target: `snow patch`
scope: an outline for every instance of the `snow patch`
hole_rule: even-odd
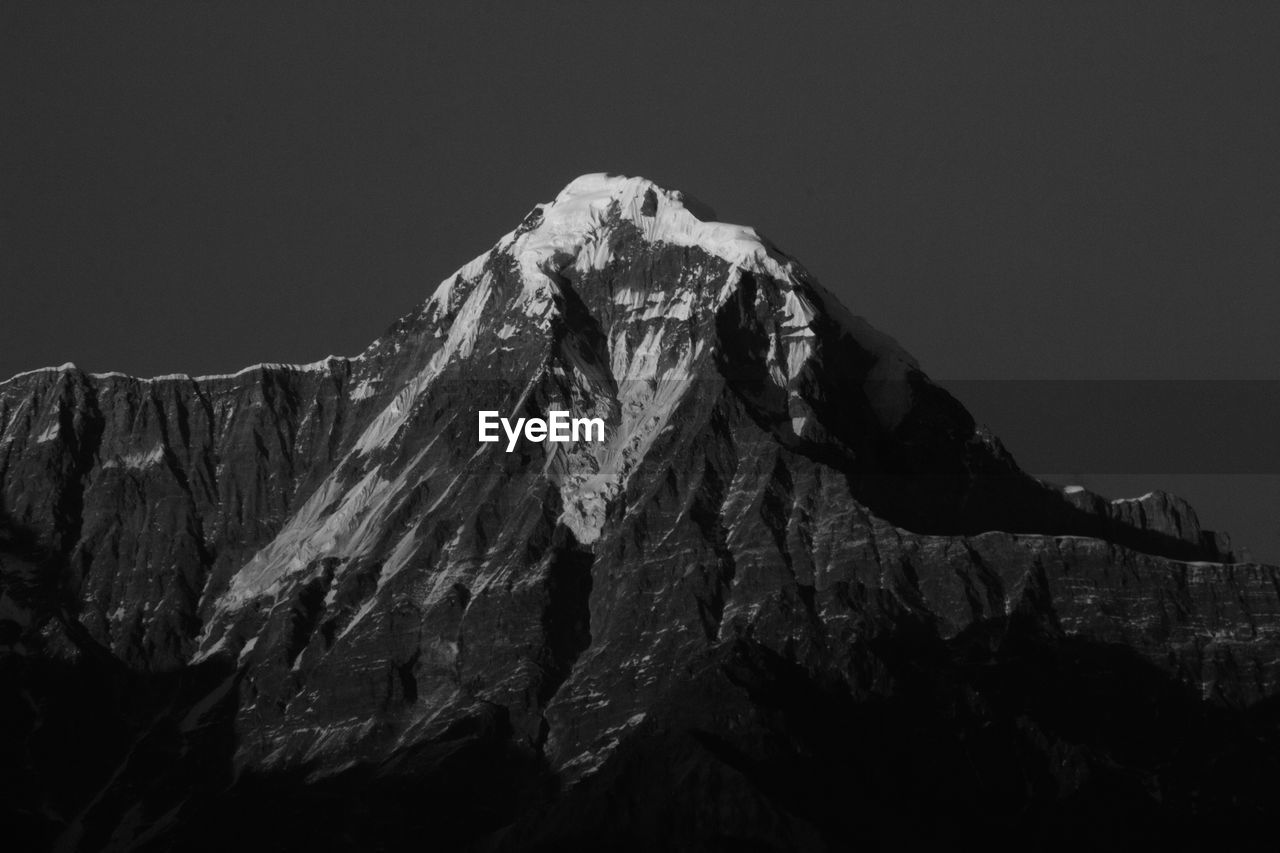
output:
[[[117,456],[104,462],[101,467],[107,469],[122,467],[128,469],[141,470],[162,463],[164,459],[164,449],[157,445],[148,451],[130,453]]]
[[[1155,492],[1148,492],[1138,497],[1122,498],[1117,498],[1110,501],[1111,504],[1117,504],[1135,502],[1142,502],[1152,498],[1155,496]]]
[[[366,399],[375,395],[374,382],[367,379],[362,381],[351,390],[350,395],[351,399],[356,400],[361,400]]]
[[[619,424],[603,443],[587,443],[565,455],[565,470],[558,475],[563,505],[562,520],[582,543],[591,544],[598,540],[603,528],[608,503],[623,492],[630,475],[668,424],[683,399],[705,350],[704,342],[672,348],[663,346],[662,327],[652,326],[634,351],[628,352],[621,332],[611,356],[613,377],[616,381]],[[586,366],[579,366],[579,374],[586,373]]]
[[[380,465],[374,466],[352,485],[347,486],[339,472],[330,475],[270,543],[254,555],[233,577],[230,587],[217,603],[218,612],[236,611],[249,601],[278,592],[286,579],[303,572],[321,557],[336,557],[346,563],[373,550],[383,530],[386,517],[418,468],[419,464],[431,449],[430,444],[419,452],[395,478],[382,476]],[[416,546],[407,535],[396,549],[397,559],[407,560]],[[201,642],[209,637],[218,619],[209,619]],[[370,607],[376,593],[365,603]]]

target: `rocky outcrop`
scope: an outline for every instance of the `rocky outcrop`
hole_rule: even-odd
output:
[[[1110,520],[1114,528],[1144,531],[1186,543],[1193,548],[1199,548],[1221,562],[1247,562],[1247,555],[1236,553],[1226,532],[1203,530],[1193,507],[1181,498],[1161,491],[1148,492],[1140,497],[1108,500],[1079,486],[1067,486],[1063,492],[1073,505],[1093,515]]]
[[[1116,503],[1032,479],[897,344],[847,312],[801,268],[749,229],[697,220],[679,195],[640,179],[584,176],[456,274],[359,356],[303,366],[263,365],[231,376],[140,379],[62,368],[25,374],[0,385],[0,505],[12,537],[3,571],[13,653],[71,662],[98,648],[133,673],[219,672],[211,698],[181,705],[183,721],[224,720],[239,778],[285,778],[319,787],[441,778],[455,749],[475,768],[530,781],[484,821],[448,830],[463,840],[523,819],[530,835],[493,835],[495,845],[565,838],[564,808],[602,809],[596,793],[666,777],[643,764],[643,743],[723,782],[728,800],[703,804],[716,814],[755,812],[742,837],[784,847],[833,843],[825,817],[796,821],[774,793],[743,782],[744,767],[808,754],[761,746],[784,730],[797,739],[794,702],[814,701],[828,727],[869,714],[867,703],[903,702],[977,732],[983,718],[1013,725],[1017,712],[990,709],[955,649],[982,649],[1018,696],[1034,688],[1007,650],[1115,649],[1186,702],[1240,714],[1277,693],[1280,610],[1274,567],[1234,563],[1226,540],[1201,530],[1190,507],[1162,494]],[[529,418],[559,409],[606,422],[604,442],[489,444],[477,442],[477,411]],[[1020,737],[1045,760],[1081,745],[1031,713]],[[931,703],[977,702],[961,720]],[[570,791],[548,806],[544,786]],[[1102,766],[1079,751],[1061,760]]]

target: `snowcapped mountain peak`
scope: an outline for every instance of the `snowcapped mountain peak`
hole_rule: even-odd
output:
[[[499,295],[490,289],[498,260],[500,267],[518,269],[519,286],[515,294],[503,288],[505,296],[488,309],[507,313],[513,322],[530,320],[543,329],[547,329],[567,273],[579,281],[598,277],[611,265],[626,266],[630,261],[618,253],[691,249],[727,266],[727,275],[717,281],[714,292],[700,295],[701,308],[712,308],[731,293],[744,272],[770,279],[787,291],[812,285],[799,265],[772,247],[752,227],[703,220],[687,205],[684,193],[666,189],[643,177],[590,172],[571,181],[552,201],[536,205],[517,227],[502,237],[490,250],[474,258],[440,283],[424,306],[424,315],[435,320],[450,318],[450,328],[457,324],[456,315],[468,304],[477,310],[466,313],[470,322],[479,322],[484,305]],[[641,293],[633,287],[619,299],[647,303],[658,288],[681,304],[666,307],[649,305],[646,312],[671,308],[675,317],[688,317],[690,293],[679,294],[678,276],[648,279]],[[788,324],[803,327],[813,318],[804,300],[788,299],[788,310],[799,308],[802,316],[792,317]]]
[[[536,205],[517,228],[503,236],[493,248],[471,260],[439,284],[425,305],[428,315],[443,316],[456,310],[470,289],[459,284],[481,281],[494,255],[510,257],[520,270],[523,286],[516,304],[525,316],[543,316],[555,293],[553,277],[569,267],[583,274],[604,269],[616,258],[618,239],[625,231],[651,246],[695,248],[728,264],[731,268],[794,284],[803,273],[794,261],[775,249],[750,226],[703,220],[690,209],[682,192],[666,189],[643,177],[590,172],[572,180],[552,201]]]
[[[620,198],[629,193],[633,195],[642,194],[649,189],[657,189],[656,184],[640,176],[628,176],[604,172],[584,174],[570,181],[558,195],[553,203],[558,205],[572,202],[579,199],[603,196],[613,198]]]
[[[591,172],[572,180],[551,203],[538,206],[526,221],[526,231],[519,229],[510,236],[513,250],[522,257],[528,254],[539,259],[545,251],[572,253],[580,266],[597,268],[607,260],[607,235],[623,221],[637,228],[647,242],[698,247],[737,266],[783,278],[789,262],[772,250],[752,227],[700,220],[686,205],[683,192],[665,189],[645,178]]]
[[[652,181],[640,176],[628,176],[605,173],[590,173],[575,178],[549,203],[540,205],[535,209],[543,211],[544,223],[573,226],[582,224],[582,214],[607,215],[610,208],[616,204],[618,214],[624,219],[634,222],[686,213],[683,194],[678,191],[664,189]]]

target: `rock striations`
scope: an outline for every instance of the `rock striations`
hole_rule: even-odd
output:
[[[1164,494],[1121,503],[1033,479],[892,340],[848,313],[795,262],[748,228],[699,220],[678,194],[639,178],[585,175],[457,273],[360,355],[301,366],[261,365],[227,376],[137,378],[57,367],[0,382],[0,610],[3,662],[41,711],[14,711],[19,740],[31,738],[75,689],[50,687],[52,668],[140,688],[147,710],[121,714],[121,750],[102,744],[102,780],[64,790],[51,780],[10,793],[26,829],[65,846],[194,844],[287,805],[265,840],[393,847],[425,830],[441,845],[561,849],[611,836],[616,845],[810,850],[943,832],[933,820],[870,830],[849,814],[939,809],[936,819],[1026,832],[1119,804],[1133,815],[1097,826],[1209,826],[1225,806],[1196,786],[1208,770],[1164,736],[1170,724],[1234,757],[1215,732],[1268,703],[1280,682],[1280,600],[1275,567],[1235,562],[1226,537],[1201,530],[1190,507]],[[503,445],[477,442],[477,411],[538,418],[555,409],[605,420],[605,441]],[[166,748],[145,749],[166,720]],[[24,744],[15,761],[51,755]]]

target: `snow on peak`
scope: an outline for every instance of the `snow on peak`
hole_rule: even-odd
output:
[[[600,266],[604,241],[598,238],[610,212],[615,207],[621,219],[637,226],[647,241],[686,246],[696,246],[734,265],[782,278],[786,277],[786,262],[770,249],[752,227],[702,220],[687,207],[682,192],[664,189],[646,178],[596,173],[579,176],[569,183],[550,204],[540,206],[541,220],[527,233],[515,239],[512,247],[521,256],[528,252],[540,257],[548,249],[571,252],[592,266]]]
[[[752,227],[702,220],[687,207],[684,193],[665,189],[645,178],[592,172],[572,180],[552,201],[537,205],[521,226],[502,237],[494,248],[516,259],[525,285],[518,303],[529,316],[541,315],[549,303],[552,283],[547,273],[552,267],[563,268],[566,257],[579,270],[602,269],[610,259],[610,232],[618,220],[632,224],[648,242],[700,248],[738,268],[784,280],[791,278],[791,262],[772,249]],[[449,307],[458,280],[472,280],[481,275],[490,253],[486,251],[439,284],[428,303],[428,310]]]

